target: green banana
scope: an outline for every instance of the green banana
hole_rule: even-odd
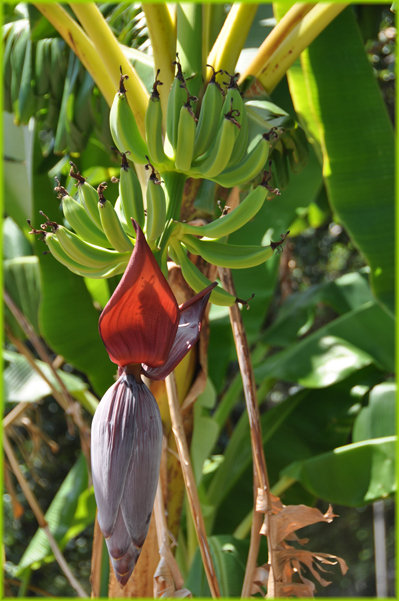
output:
[[[262,208],[268,192],[265,186],[259,185],[248,193],[242,202],[232,211],[226,215],[219,218],[210,223],[203,226],[193,226],[186,223],[179,223],[177,227],[179,232],[183,234],[190,234],[205,237],[209,239],[217,239],[229,235],[243,226],[251,220],[258,212]]]
[[[223,100],[222,90],[216,80],[216,76],[219,71],[215,71],[211,66],[213,70],[213,74],[207,86],[201,102],[201,107],[198,119],[196,130],[194,148],[194,158],[202,155],[208,148],[213,140],[219,123]]]
[[[182,241],[189,251],[200,256],[210,263],[222,267],[236,269],[249,268],[259,265],[273,256],[273,249],[270,245],[265,247],[259,246],[254,246],[234,245],[220,242],[200,240],[190,236],[183,236]]]
[[[126,258],[116,265],[110,266],[107,264],[100,269],[86,266],[75,261],[67,254],[57,238],[56,233],[46,232],[45,237],[45,241],[50,251],[54,258],[74,273],[83,277],[96,279],[103,278],[108,278],[123,273],[126,267],[128,259]]]
[[[150,165],[152,172],[147,183],[146,199],[147,203],[146,210],[146,237],[149,244],[153,243],[162,233],[164,229],[166,221],[166,199],[161,180],[158,177],[153,167]]]
[[[177,71],[175,76],[169,93],[167,106],[166,119],[166,143],[169,145],[171,153],[175,152],[177,142],[178,124],[180,115],[180,111],[187,99],[186,83],[183,74],[180,62],[177,60],[172,64],[176,65]]]
[[[111,134],[115,144],[121,153],[129,153],[132,160],[140,164],[144,164],[147,162],[146,155],[148,155],[148,148],[140,133],[134,116],[129,106],[126,95],[126,90],[124,85],[124,81],[128,76],[121,73],[119,89],[116,93],[112,104],[109,117]]]
[[[170,240],[170,245],[169,249],[173,260],[180,265],[182,272],[184,278],[188,284],[195,292],[199,292],[211,284],[210,280],[194,265],[187,255],[186,251],[177,240]],[[211,291],[210,300],[214,304],[222,306],[231,306],[236,302],[236,298],[219,286]]]
[[[96,190],[88,181],[83,178],[83,182],[78,182],[78,197],[82,205],[96,226],[102,229],[101,219],[98,213],[98,195]]]
[[[261,136],[257,136],[250,145],[247,153],[237,166],[229,167],[213,178],[219,185],[227,188],[241,185],[255,178],[262,170],[268,158],[270,149],[270,143],[268,139],[268,133]]]
[[[59,225],[56,229],[55,234],[60,244],[67,255],[74,261],[89,268],[93,268],[97,270],[114,267],[126,261],[126,265],[132,252],[126,252],[122,253],[87,243],[78,236],[63,226]]]
[[[76,180],[76,184],[78,191],[78,198],[80,203],[83,207],[90,218],[100,231],[102,230],[102,226],[98,211],[98,194],[95,188],[81,175],[76,166],[71,160],[70,163],[70,167],[69,176]]]
[[[131,221],[132,217],[143,229],[145,218],[141,186],[134,168],[132,164],[127,159],[125,154],[122,160],[122,165],[120,170],[119,187],[120,202],[121,208],[128,226],[128,233],[135,237],[135,231]]]
[[[238,135],[240,126],[235,118],[236,110],[232,109],[224,115],[222,122],[219,128],[215,142],[203,156],[193,162],[191,170],[194,176],[201,176],[207,179],[214,179],[227,167],[234,148],[234,145]]]
[[[151,96],[149,100],[145,118],[146,134],[146,138],[150,160],[158,169],[165,168],[172,165],[171,161],[166,155],[164,151],[162,121],[162,117],[163,119],[160,97],[157,87],[163,83],[158,80],[159,71],[158,69]]]
[[[186,172],[189,171],[193,157],[196,126],[196,118],[191,107],[190,102],[191,97],[189,97],[187,101],[180,110],[177,139],[175,154],[175,164],[178,171]]]
[[[99,196],[98,209],[103,230],[111,246],[117,251],[121,253],[128,252],[133,250],[133,245],[130,239],[125,232],[112,203],[104,197],[103,192],[107,186],[105,183],[99,185],[97,192]]]
[[[83,206],[68,194],[63,194],[61,201],[64,215],[68,223],[79,237],[88,242],[95,245],[108,247],[109,246],[107,238],[102,230],[99,229],[86,212]]]

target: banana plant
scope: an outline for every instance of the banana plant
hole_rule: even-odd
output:
[[[69,93],[82,80],[80,101],[87,100],[95,85],[109,109],[109,129],[103,136],[112,138],[114,191],[105,180],[93,186],[72,161],[62,167],[64,179],[55,186],[65,221],[56,220],[43,200],[41,228],[36,226],[37,215],[31,215],[31,234],[35,234],[35,249],[44,242],[51,256],[72,274],[91,280],[113,280],[114,276],[124,274],[102,311],[99,323],[101,337],[111,361],[118,365],[118,380],[107,392],[103,389],[92,427],[92,472],[98,508],[98,523],[105,538],[115,573],[110,572],[109,596],[146,595],[151,588],[160,596],[167,581],[168,593],[188,594],[180,571],[193,574],[180,556],[178,568],[168,541],[168,530],[179,540],[180,549],[191,543],[193,528],[188,517],[186,538],[180,528],[183,498],[182,480],[187,489],[187,512],[191,514],[210,593],[215,597],[229,593],[214,544],[207,541],[200,498],[213,499],[213,512],[223,507],[211,490],[197,489],[190,460],[182,416],[187,413],[187,392],[197,397],[206,380],[206,367],[195,349],[207,300],[230,316],[248,411],[255,494],[250,540],[241,592],[244,597],[257,590],[270,596],[313,595],[314,586],[302,574],[300,565],[337,563],[345,573],[345,561],[326,553],[297,552],[286,541],[299,528],[318,521],[331,522],[334,514],[294,505],[284,506],[270,488],[269,474],[274,471],[265,452],[254,375],[240,307],[248,304],[249,292],[238,295],[229,272],[233,269],[238,281],[269,260],[275,267],[294,218],[295,208],[280,220],[273,207],[296,174],[300,174],[310,159],[319,160],[316,191],[323,175],[330,204],[371,266],[370,282],[377,303],[388,320],[392,318],[393,302],[392,241],[392,168],[388,160],[393,136],[374,85],[368,91],[379,119],[379,134],[385,145],[378,159],[366,151],[358,174],[372,173],[376,179],[383,164],[387,175],[381,193],[384,235],[378,222],[369,234],[347,207],[342,182],[346,173],[338,159],[343,145],[323,126],[328,90],[323,88],[323,60],[329,61],[327,51],[343,30],[349,48],[355,26],[352,11],[344,4],[295,4],[284,14],[284,6],[274,5],[277,23],[240,74],[235,71],[258,6],[233,4],[224,20],[215,5],[185,4],[142,4],[154,61],[141,77],[138,65],[149,65],[144,53],[136,49],[134,60],[115,35],[104,8],[91,3],[81,4],[34,3],[42,15],[41,26],[51,24],[72,51],[65,66],[66,83],[61,101],[59,127],[66,127]],[[10,25],[4,59],[20,70],[22,87],[18,95],[12,78],[7,103],[22,123],[33,111],[32,39],[26,32]],[[171,259],[179,267],[186,289],[197,294],[179,306],[168,283]],[[286,74],[299,123],[271,99]],[[97,535],[93,547],[93,594],[100,593],[102,545]],[[287,469],[275,492],[288,489],[287,481],[305,480],[303,466]],[[61,45],[43,43],[34,50],[38,65],[49,55],[54,62]],[[361,195],[367,216],[376,211],[371,192],[353,184],[351,194]],[[238,187],[242,193],[238,204],[231,195],[217,218],[215,198]],[[165,468],[157,488],[162,449],[162,427],[167,446],[178,451],[173,457],[164,456]],[[60,140],[57,127],[55,148],[71,148],[73,128]],[[268,559],[258,560],[261,533],[267,535]],[[148,390],[141,381],[141,375],[160,381]],[[209,190],[210,202],[201,205],[200,189]],[[314,44],[320,44],[319,70],[312,65],[317,57]],[[218,13],[221,27],[215,34],[211,24]],[[255,223],[257,240],[244,239]],[[311,572],[321,585],[327,583],[313,567]],[[199,362],[202,368],[202,382],[195,379]],[[341,120],[350,121],[338,102]],[[296,522],[288,525],[290,512],[295,512]],[[360,142],[367,149],[368,129]],[[340,59],[338,50],[333,66],[338,70]],[[149,524],[154,500],[154,524]],[[160,547],[161,561],[153,563]],[[169,375],[186,354],[186,360]],[[294,582],[294,570],[302,582]]]

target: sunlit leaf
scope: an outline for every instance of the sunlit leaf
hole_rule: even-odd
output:
[[[40,375],[36,372],[23,355],[8,351],[4,351],[3,358],[10,363],[4,371],[5,399],[9,402],[36,402],[51,394],[51,388]],[[82,379],[72,374],[69,374],[61,370],[56,370],[68,390],[72,394],[86,390],[88,386]],[[40,369],[56,390],[60,390],[60,386],[47,363],[37,360],[35,362]]]
[[[301,70],[298,62],[289,70],[288,79],[295,107],[302,120],[315,135],[323,154],[323,169],[329,200],[333,210],[350,235],[352,240],[367,260],[371,268],[371,282],[375,295],[390,311],[394,312],[394,197],[395,191],[394,144],[393,127],[371,66],[364,50],[364,43],[354,16],[352,8],[348,8],[325,29],[301,55]]]
[[[350,506],[359,506],[393,494],[396,489],[396,469],[395,465],[396,449],[396,436],[390,436],[355,443],[337,448],[328,453],[313,457],[301,462],[295,462],[284,470],[284,475],[297,481],[319,498],[325,499],[332,503]]]

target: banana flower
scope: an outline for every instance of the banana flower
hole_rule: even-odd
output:
[[[104,395],[95,413],[92,424],[91,445],[92,476],[98,511],[98,522],[105,539],[116,576],[122,586],[126,584],[135,566],[148,531],[158,479],[162,444],[162,424],[156,400],[141,378],[141,373],[152,379],[163,379],[173,370],[198,339],[205,307],[215,283],[208,287],[184,304],[179,306],[149,247],[139,226],[133,221],[136,232],[136,243],[125,273],[99,318],[99,331],[111,360],[118,365],[118,379]]]

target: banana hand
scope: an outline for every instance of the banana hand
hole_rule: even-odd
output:
[[[179,233],[184,234],[192,234],[198,236],[202,236],[211,239],[217,239],[228,235],[236,231],[242,227],[252,219],[256,215],[263,205],[268,193],[267,189],[263,185],[259,185],[248,193],[244,199],[234,210],[210,223],[203,226],[195,226],[180,222],[177,226]]]

